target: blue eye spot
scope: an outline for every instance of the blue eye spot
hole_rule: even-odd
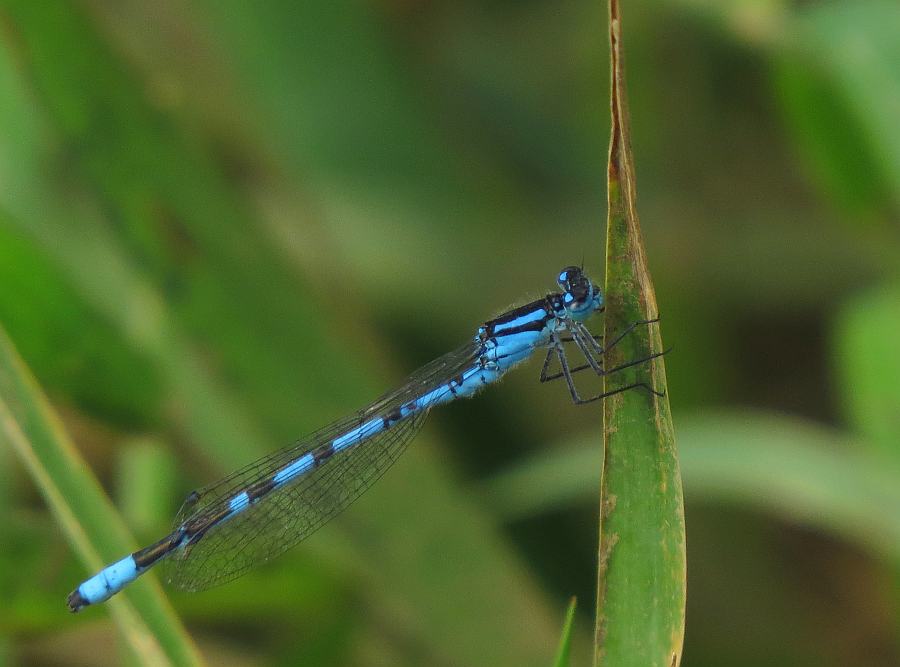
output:
[[[564,296],[564,300],[566,303],[570,303],[575,300],[574,299],[573,295],[567,292]]]

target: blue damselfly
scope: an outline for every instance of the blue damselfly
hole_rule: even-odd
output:
[[[400,388],[388,393],[361,410],[319,430],[291,446],[252,463],[216,483],[189,494],[175,521],[173,532],[152,545],[135,552],[101,570],[70,594],[67,602],[72,611],[106,600],[153,566],[165,562],[165,581],[181,589],[196,591],[227,582],[303,540],[357,498],[400,456],[434,406],[472,395],[539,350],[547,350],[541,373],[541,382],[564,378],[574,403],[586,403],[639,387],[657,395],[653,388],[643,383],[628,384],[585,398],[579,396],[572,374],[589,369],[601,377],[656,358],[661,352],[607,370],[602,363],[603,354],[637,326],[654,323],[658,320],[637,321],[604,346],[588,329],[584,321],[604,309],[601,291],[578,266],[563,269],[556,279],[561,290],[512,310],[483,324],[470,342],[415,371]],[[586,362],[570,367],[563,343],[573,342]],[[548,372],[555,357],[561,369],[553,375]]]

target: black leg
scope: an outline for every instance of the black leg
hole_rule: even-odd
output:
[[[587,327],[582,322],[574,322],[573,325],[581,334],[583,342],[588,342],[598,355],[602,356],[605,352],[613,347],[638,326],[647,325],[659,322],[660,318],[657,316],[656,318],[637,321],[632,323],[622,331],[619,335],[615,337],[609,345],[605,347],[599,343],[605,338],[601,335],[593,335]],[[561,342],[577,342],[573,331],[573,335],[560,338]]]
[[[602,375],[603,371],[602,367],[595,357],[591,347],[586,341],[584,336],[580,329],[576,328],[573,333],[574,342],[583,355],[590,366],[598,375]],[[600,355],[604,354],[601,350]]]
[[[634,322],[624,329],[606,348],[607,350],[613,347],[638,326],[652,324],[660,321],[659,315],[658,317],[648,320],[643,320]]]
[[[603,338],[602,336],[594,336],[587,327],[587,326],[579,322],[580,323],[575,323],[576,327],[581,333],[584,341],[588,342],[593,350],[600,356],[604,355],[606,350],[600,342]]]
[[[608,375],[636,365],[639,365],[670,353],[672,347],[661,352],[651,354],[645,357],[628,362],[608,370],[603,371],[600,375]]]
[[[556,336],[556,340],[560,343],[565,342],[574,342],[589,363],[574,368],[568,369],[569,375],[591,368],[598,374],[602,374],[602,367],[599,362],[595,359],[586,346],[584,340],[583,332],[578,331],[567,337]],[[548,376],[546,373],[549,367],[550,361],[555,347],[552,343],[545,359],[540,378],[540,382],[548,382],[563,377],[565,373],[561,372]],[[598,346],[602,355],[602,348],[596,342],[594,337],[587,331],[587,337],[589,337],[596,349]]]
[[[660,353],[655,353],[646,357],[631,361],[609,370],[601,370],[599,375],[606,376],[629,367],[641,364],[669,353],[672,349],[672,347]],[[563,377],[564,373],[560,372],[545,377],[542,373],[541,382],[549,382]],[[589,364],[584,364],[568,370],[571,375],[587,369],[592,368]],[[548,353],[548,356],[554,352],[552,347]]]
[[[598,394],[589,398],[581,398],[577,392],[569,365],[560,341],[558,335],[554,335],[550,352],[556,352],[562,371],[561,375],[565,378],[570,394],[574,403],[579,405],[596,401],[631,389],[642,388],[659,397],[665,396],[664,392],[659,392],[644,382],[631,384]],[[608,375],[629,367],[643,363],[663,355],[668,351],[650,355],[645,358],[632,361],[607,371],[599,370],[600,375]],[[584,369],[591,366],[578,367]],[[545,360],[545,364],[550,362]]]
[[[543,383],[562,376],[560,374],[555,375],[548,378],[547,374],[553,353],[553,348],[549,347],[542,368],[539,381]]]
[[[555,380],[563,377],[564,375],[561,371],[552,375],[541,378],[541,382],[547,382]],[[571,368],[569,372],[573,375],[578,372],[592,368],[589,364],[584,364],[575,368]],[[553,354],[553,348],[550,348],[549,354]]]
[[[553,345],[551,349],[556,351],[560,364],[562,370],[562,374],[566,381],[570,393],[573,400],[578,405],[581,401],[574,384],[567,360],[561,345],[558,340],[558,336],[554,335],[553,340]]]
[[[561,336],[560,341],[565,343],[574,341],[574,338],[571,336]],[[593,335],[588,332],[588,334],[592,338],[599,343],[599,341],[603,340],[603,336],[598,334],[599,335]],[[604,348],[600,347],[601,351]]]
[[[594,370],[597,375],[602,376],[645,362],[669,352],[672,349],[630,362],[609,370],[604,370],[600,362],[589,352],[589,348],[601,357],[638,326],[652,324],[661,320],[657,317],[649,320],[637,321],[631,324],[622,332],[605,348],[598,342],[604,339],[602,335],[593,335],[583,323],[575,323],[575,329],[570,336],[555,336],[556,343],[574,342],[585,357],[588,363],[566,370],[571,375],[589,368]],[[547,376],[555,346],[552,344],[546,355],[540,378],[541,383],[552,381],[564,377],[566,372],[560,372]]]
[[[617,394],[633,389],[643,389],[658,397],[664,397],[666,393],[657,391],[649,385],[645,383],[635,383],[624,386],[598,394],[586,399],[580,399],[575,400],[575,404],[584,404],[593,402]]]

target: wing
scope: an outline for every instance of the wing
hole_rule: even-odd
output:
[[[430,408],[425,406],[387,429],[358,444],[337,452],[294,480],[273,490],[242,511],[211,527],[196,542],[174,551],[163,563],[165,581],[179,588],[194,591],[216,586],[238,577],[253,567],[278,555],[307,537],[349,505],[380,477],[400,455],[422,426]],[[248,465],[218,482],[191,494],[176,518],[176,528],[198,517],[213,515],[223,510],[234,496],[253,483],[269,478],[287,465],[375,417],[389,414],[418,397],[434,390],[477,362],[482,347],[473,342],[437,359],[410,376],[400,388],[383,396],[365,408],[314,433],[291,446]]]

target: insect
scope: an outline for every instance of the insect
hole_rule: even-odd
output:
[[[468,343],[417,370],[400,386],[359,411],[318,430],[293,445],[253,462],[218,482],[189,494],[176,519],[174,530],[154,544],[126,556],[80,584],[67,598],[72,612],[106,600],[154,566],[165,562],[167,582],[183,590],[198,591],[232,580],[253,567],[276,556],[301,541],[350,504],[387,470],[418,432],[431,408],[475,393],[500,379],[507,371],[539,350],[547,350],[540,378],[542,382],[564,378],[575,404],[589,403],[637,387],[658,395],[663,395],[644,383],[629,384],[586,398],[579,396],[572,374],[589,369],[604,376],[658,357],[658,353],[605,370],[600,360],[603,354],[637,326],[655,323],[658,319],[635,322],[604,347],[590,332],[584,322],[604,307],[601,291],[579,267],[568,266],[557,275],[559,290],[484,323]],[[572,368],[563,347],[565,342],[573,342],[586,361]],[[558,360],[560,372],[549,374],[552,359]]]

